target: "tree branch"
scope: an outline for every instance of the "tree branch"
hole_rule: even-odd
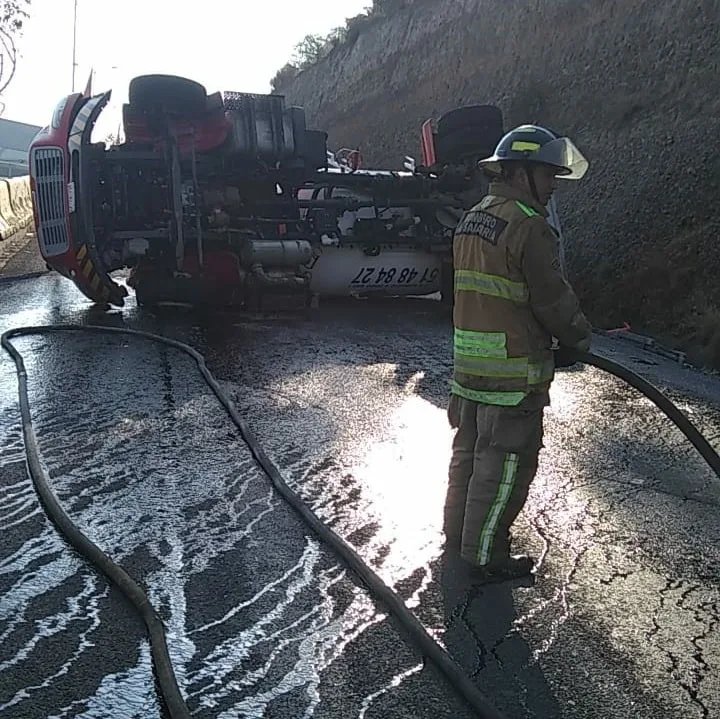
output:
[[[0,58],[3,62],[0,66],[0,95],[6,90],[15,75],[17,64],[17,52],[15,43],[13,38],[5,28],[0,28],[0,45],[2,45],[2,50],[0,50]],[[10,65],[10,70],[9,77],[5,78],[6,58]]]
[[[26,10],[30,5],[31,0],[0,0],[0,95],[5,92],[16,74],[18,54],[15,38],[22,32],[24,20],[30,16]],[[5,104],[1,102],[2,108],[0,115],[4,112]]]

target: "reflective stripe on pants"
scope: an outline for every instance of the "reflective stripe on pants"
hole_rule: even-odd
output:
[[[525,503],[530,485],[536,473],[538,456],[543,436],[543,406],[533,406],[525,401],[515,408],[481,404],[453,395],[448,412],[452,424],[459,427],[454,439],[445,509],[445,530],[449,545],[460,550],[465,559],[476,565],[485,565],[501,559],[509,554],[509,529]]]
[[[490,561],[496,533],[509,504],[515,485],[519,462],[519,455],[514,453],[505,454],[500,484],[492,504],[486,515],[484,523],[479,537],[476,557],[478,565],[485,565]]]

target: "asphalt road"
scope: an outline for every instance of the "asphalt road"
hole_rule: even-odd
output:
[[[39,251],[37,240],[33,230],[31,228],[21,231],[0,243],[0,277],[7,278],[22,276],[28,273],[38,273],[47,272],[46,264]]]
[[[204,317],[178,308],[158,314],[137,311],[132,301],[124,312],[97,313],[64,278],[54,275],[0,283],[0,329],[29,324],[101,322],[156,331],[190,343],[204,354],[289,482],[405,599],[425,625],[510,718],[696,719],[720,716],[720,531],[717,520],[720,482],[663,414],[619,381],[588,367],[557,373],[540,470],[515,532],[518,549],[533,552],[541,561],[536,582],[473,587],[454,563],[442,559],[441,517],[451,436],[445,417],[451,334],[435,302],[424,300],[324,305],[312,314]],[[48,471],[58,494],[77,523],[144,585],[169,626],[169,644],[181,685],[195,717],[458,718],[470,716],[441,677],[424,665],[410,643],[328,549],[317,541],[272,489],[189,358],[142,340],[73,335],[16,340],[27,365],[35,425]],[[144,630],[118,594],[66,547],[41,513],[24,467],[13,364],[3,354],[0,370],[0,719],[158,717]],[[599,338],[594,351],[618,359],[664,388],[718,447],[720,435],[720,382],[620,343]]]

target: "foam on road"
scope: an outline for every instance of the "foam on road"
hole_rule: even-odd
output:
[[[203,353],[286,478],[323,519],[348,540],[405,599],[425,625],[510,717],[703,718],[720,713],[718,616],[720,540],[716,519],[720,484],[666,417],[633,391],[591,367],[559,372],[554,386],[540,471],[515,531],[517,549],[531,551],[542,560],[534,588],[518,584],[470,587],[456,564],[443,558],[442,513],[450,438],[445,413],[451,358],[451,330],[433,302],[352,303],[321,308],[311,317],[216,317],[211,321],[180,311],[155,315],[133,309],[98,316],[69,283],[54,275],[0,286],[0,329],[27,324],[104,321],[154,331],[188,342]],[[145,586],[167,624],[170,652],[193,714],[200,717],[464,717],[464,709],[365,592],[276,495],[189,359],[139,339],[70,335],[17,340],[26,359],[36,431],[55,490],[80,527]],[[0,717],[158,717],[143,627],[114,591],[64,546],[38,507],[24,468],[13,365],[5,355],[0,360],[0,515],[5,531],[0,542]],[[668,391],[709,438],[720,436],[720,382],[610,340],[599,340],[596,350],[640,370]]]

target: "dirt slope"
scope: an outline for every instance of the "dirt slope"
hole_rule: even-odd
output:
[[[338,47],[330,56],[282,89],[290,101],[306,106],[311,124],[330,131],[331,146],[360,145],[369,161],[400,168],[404,154],[419,156],[419,125],[462,103],[494,102],[504,110],[507,127],[527,121],[539,122],[572,136],[592,161],[591,171],[581,185],[564,184],[559,199],[569,243],[568,255],[571,277],[595,325],[609,327],[628,321],[638,330],[692,350],[694,359],[720,366],[720,254],[717,250],[720,196],[720,74],[720,0],[679,0],[671,3],[636,0],[415,0],[409,8],[367,26],[353,44]]]

